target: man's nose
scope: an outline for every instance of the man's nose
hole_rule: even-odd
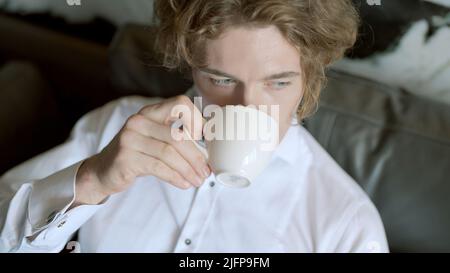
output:
[[[235,104],[240,104],[246,106],[250,105],[254,105],[257,103],[258,97],[257,98],[258,94],[257,86],[253,85],[243,85],[239,86],[237,91],[239,95],[240,96],[236,96],[237,100]]]

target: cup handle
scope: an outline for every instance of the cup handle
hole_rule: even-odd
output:
[[[204,140],[197,141],[192,138],[190,134],[187,130],[183,130],[183,133],[185,133],[187,137],[196,147],[206,158],[208,160],[209,157]],[[172,123],[172,128],[176,128],[180,129],[181,128],[183,124],[181,119],[179,119]]]

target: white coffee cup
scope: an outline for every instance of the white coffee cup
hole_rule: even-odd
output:
[[[215,175],[217,181],[226,186],[231,187],[241,188],[249,186],[268,164],[279,140],[278,135],[278,122],[272,117],[264,112],[252,107],[247,107],[240,105],[228,105],[223,107],[217,107],[210,112],[215,114],[205,124],[203,129],[204,141],[194,141],[186,131],[187,135],[207,158],[212,171]]]

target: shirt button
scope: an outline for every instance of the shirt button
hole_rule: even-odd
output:
[[[210,187],[214,187],[215,186],[215,182],[213,181],[212,181],[209,183]]]
[[[186,245],[190,245],[191,244],[191,240],[190,239],[186,239],[185,242]]]

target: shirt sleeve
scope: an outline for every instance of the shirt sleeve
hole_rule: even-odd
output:
[[[335,242],[332,244],[336,246],[333,252],[342,253],[384,253],[389,252],[389,249],[383,224],[378,212],[374,205],[368,201],[361,204],[350,213],[350,217],[344,219],[341,226],[338,227],[334,236]]]
[[[71,132],[69,139],[64,143],[34,158],[27,161],[5,173],[0,179],[0,252],[58,252],[62,250],[75,231],[93,215],[98,210],[105,204],[93,205],[84,205],[68,210],[75,198],[75,180],[78,169],[84,159],[98,152],[101,134],[109,123],[116,122],[118,127],[124,121],[112,120],[117,113],[116,109],[118,103],[114,101],[85,115],[75,124]]]

